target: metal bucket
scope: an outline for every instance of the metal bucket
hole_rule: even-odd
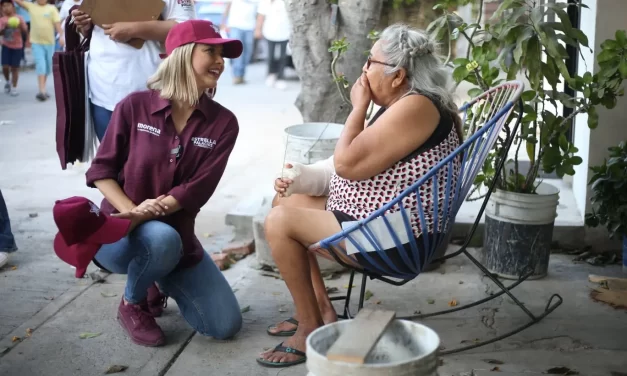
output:
[[[286,136],[285,139],[286,144],[285,161],[297,162],[304,164],[312,164],[321,160],[325,160],[334,154],[336,144],[344,127],[344,124],[330,123],[314,123],[306,123],[290,126],[285,129]]]
[[[346,320],[323,326],[311,333],[307,339],[307,363],[308,376],[433,376],[437,376],[438,361],[437,352],[440,345],[440,340],[437,334],[431,329],[425,326],[414,322],[402,320],[394,320],[386,330],[366,360],[364,364],[359,364],[331,361],[326,358],[326,354],[329,349],[351,322],[353,320]]]

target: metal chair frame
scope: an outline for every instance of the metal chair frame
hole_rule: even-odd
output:
[[[353,236],[358,230],[362,233],[381,256],[388,268],[382,267],[377,270],[358,269],[342,261],[333,250],[329,252],[339,264],[351,270],[346,296],[331,297],[332,302],[344,300],[344,308],[340,318],[349,319],[353,317],[350,310],[350,301],[355,273],[362,273],[358,310],[363,309],[367,279],[376,279],[395,286],[402,286],[416,278],[421,272],[420,260],[409,266],[415,273],[402,272],[395,268],[381,249],[375,235],[368,227],[368,223],[378,217],[382,217],[388,228],[403,259],[408,262],[406,252],[402,251],[400,242],[386,218],[385,213],[423,185],[430,184],[437,190],[437,171],[448,165],[447,195],[444,201],[444,213],[442,219],[443,234],[438,232],[438,212],[440,203],[435,200],[433,232],[438,234],[432,244],[423,236],[430,258],[452,228],[456,214],[464,201],[475,178],[504,127],[507,132],[495,176],[499,175],[505,164],[509,150],[520,124],[523,112],[523,103],[520,98],[524,85],[519,81],[508,81],[485,92],[460,108],[465,123],[470,109],[472,116],[469,132],[473,134],[452,154],[448,156],[415,183],[367,218],[346,229],[311,246],[310,249],[320,248],[327,249],[339,248],[340,252],[344,251],[342,241],[350,241],[366,259],[372,262],[364,248],[354,240]],[[496,293],[466,305],[431,313],[397,317],[406,320],[422,319],[463,310],[485,303],[505,294],[510,297],[513,301],[530,319],[527,323],[515,329],[491,339],[448,350],[441,350],[440,354],[451,354],[487,345],[511,336],[539,322],[562,304],[563,300],[558,294],[553,294],[548,301],[543,312],[536,316],[510,291],[532,275],[533,271],[528,267],[518,279],[507,287],[474,257],[469,252],[467,248],[479,224],[497,180],[495,177],[490,185],[474,223],[459,250],[435,260],[424,260],[422,267],[463,254],[486,276],[501,290]],[[456,188],[451,186],[452,162],[461,155],[463,160]],[[516,103],[519,108],[515,124],[511,130],[505,124],[508,120]],[[427,234],[422,205],[419,200],[418,206],[423,232]],[[403,214],[406,231],[411,232],[408,216]],[[419,257],[415,242],[412,236],[410,240],[412,250]],[[449,202],[449,195],[451,187],[455,192],[453,203]]]

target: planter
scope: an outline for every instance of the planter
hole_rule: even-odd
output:
[[[334,153],[335,147],[345,125],[334,123],[303,123],[285,128],[286,138],[286,143],[285,160],[305,164],[311,164],[331,157]]]
[[[484,243],[483,253],[485,258],[484,262],[489,271],[503,278],[510,279],[517,279],[530,268],[534,271],[528,279],[538,279],[547,276],[553,230],[559,197],[559,189],[546,183],[541,183],[536,194],[524,194],[495,190],[492,194],[486,208]]]

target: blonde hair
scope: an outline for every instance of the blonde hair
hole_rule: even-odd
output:
[[[192,63],[192,53],[196,43],[190,43],[174,49],[171,54],[162,61],[154,74],[148,79],[147,84],[148,88],[159,91],[162,98],[170,100],[175,100],[187,103],[193,106],[197,104],[201,95],[198,89],[195,75]]]

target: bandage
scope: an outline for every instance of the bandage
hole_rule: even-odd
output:
[[[280,178],[293,180],[291,184],[286,190],[283,197],[288,197],[293,194],[304,194],[312,196],[324,196],[329,194],[329,185],[331,178],[335,171],[334,168],[333,155],[327,159],[320,161],[310,165],[306,165],[294,162],[286,162],[286,165],[289,164],[293,166],[292,168],[285,167],[282,172],[278,174]]]

